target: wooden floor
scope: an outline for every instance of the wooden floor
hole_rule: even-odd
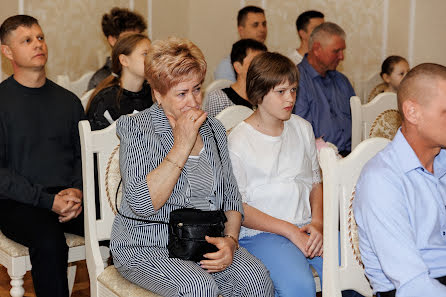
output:
[[[90,296],[89,282],[88,273],[85,261],[80,261],[75,263],[78,265],[75,282],[73,290],[71,297],[86,297]],[[12,288],[9,283],[10,279],[5,268],[2,266],[0,266],[0,297],[6,297],[10,296],[8,291]],[[30,272],[28,271],[24,278],[25,297],[36,297],[33,286],[32,279]]]

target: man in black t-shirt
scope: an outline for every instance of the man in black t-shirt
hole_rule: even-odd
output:
[[[82,190],[81,157],[78,130],[78,122],[84,118],[83,109],[79,99],[74,95],[46,78],[45,70],[48,54],[43,32],[36,19],[26,15],[17,15],[6,19],[0,28],[1,49],[4,56],[11,61],[14,74],[0,84],[0,229],[7,237],[28,247],[32,266],[32,275],[36,296],[68,296],[67,266],[68,249],[63,232],[83,234],[82,204]]]

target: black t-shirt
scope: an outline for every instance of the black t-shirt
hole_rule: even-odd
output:
[[[135,111],[141,111],[151,106],[153,102],[152,99],[150,86],[145,82],[140,92],[132,92],[121,88],[117,85],[106,88],[100,91],[93,99],[87,112],[87,117],[90,122],[92,130],[97,130],[105,128],[109,126],[111,122],[103,115],[107,111],[113,121],[115,121],[122,115],[130,114]]]
[[[81,155],[78,128],[78,122],[85,118],[83,108],[77,96],[48,79],[41,88],[29,88],[20,84],[11,76],[0,84],[0,199],[10,199],[27,204],[51,209],[54,198],[54,194],[51,189],[73,187],[82,189],[82,176]]]
[[[242,105],[247,107],[253,109],[253,105],[248,101],[244,99],[235,92],[235,90],[230,87],[223,89],[222,90],[235,105]]]

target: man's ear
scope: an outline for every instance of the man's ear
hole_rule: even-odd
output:
[[[117,38],[111,35],[110,34],[107,38],[107,40],[111,47],[112,47],[112,49],[115,44],[117,40]]]
[[[305,30],[301,29],[299,30],[298,31],[298,35],[301,40],[304,40],[307,34],[307,32]]]
[[[419,111],[420,105],[415,100],[411,99],[406,99],[402,104],[402,108],[405,120],[406,120],[413,125],[416,125],[419,121]]]
[[[235,70],[238,75],[241,72],[242,68],[242,64],[239,62],[237,61],[233,63],[234,70]]]
[[[12,61],[13,59],[12,51],[10,47],[7,45],[2,44],[1,47],[1,51],[6,58]]]
[[[243,37],[244,27],[245,26],[238,26],[237,28],[239,36],[241,37],[239,38],[243,38],[242,35]]]
[[[319,56],[320,52],[323,48],[321,43],[319,42],[321,41],[315,41],[312,46],[312,47],[311,51],[317,56]]]

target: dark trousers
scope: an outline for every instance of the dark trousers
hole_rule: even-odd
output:
[[[391,290],[393,291],[381,292],[377,292],[376,296],[379,297],[395,297],[396,295],[396,290]],[[436,278],[441,284],[446,285],[446,276],[444,276],[442,277]]]
[[[39,297],[67,297],[69,292],[68,287],[67,274],[68,248],[64,234],[66,232],[83,236],[84,231],[83,226],[83,214],[72,220],[66,223],[59,223],[58,219],[58,215],[47,209],[38,208],[11,200],[0,200],[0,229],[5,236],[29,248],[29,251],[32,268],[31,272],[36,295]]]

